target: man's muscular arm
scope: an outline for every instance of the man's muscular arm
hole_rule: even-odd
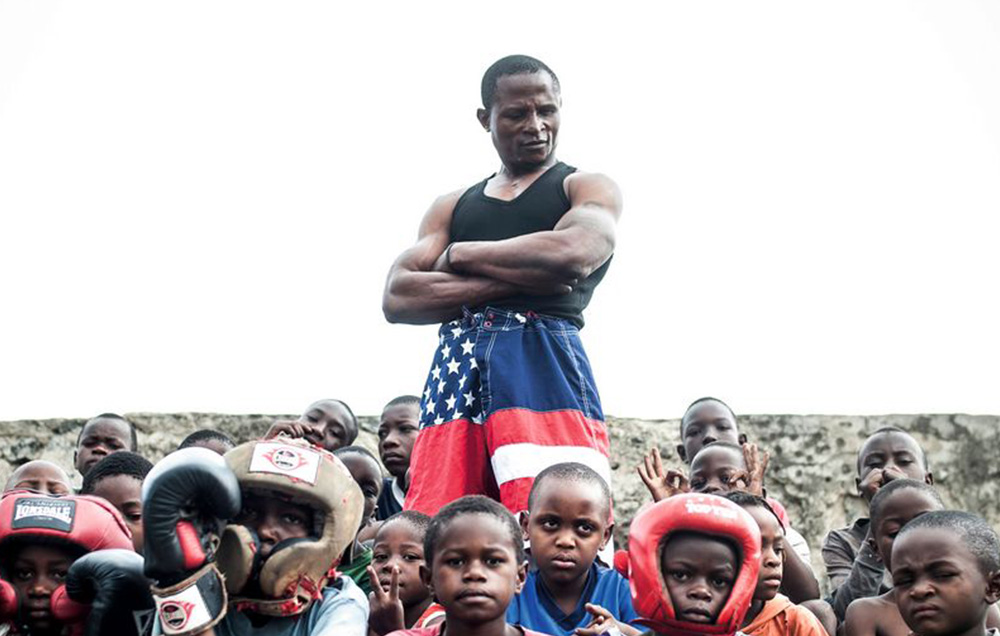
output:
[[[552,230],[537,232],[499,241],[476,241],[455,243],[448,254],[451,270],[463,274],[484,276],[518,285],[530,286],[560,284],[572,285],[588,276],[609,259],[614,249],[616,224],[621,214],[622,198],[617,185],[605,175],[576,173],[567,177],[566,185],[571,207]],[[438,269],[448,269],[443,257],[437,264]]]
[[[383,297],[383,311],[388,321],[415,324],[425,324],[445,321],[459,316],[462,306],[482,304],[491,300],[520,293],[559,293],[569,291],[567,286],[549,284],[527,288],[486,276],[466,275],[434,270],[435,262],[442,258],[449,241],[452,214],[461,190],[439,198],[426,213],[421,225],[417,243],[398,258],[389,271]]]

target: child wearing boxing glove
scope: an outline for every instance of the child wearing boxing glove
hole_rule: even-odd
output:
[[[146,530],[147,573],[158,581],[154,590],[158,607],[156,632],[176,636],[191,634],[229,636],[254,634],[270,636],[364,636],[367,630],[368,600],[354,583],[334,571],[338,559],[358,529],[363,509],[362,493],[345,467],[335,456],[302,440],[283,438],[248,442],[221,456],[202,448],[188,448],[171,454],[149,473],[144,494],[144,522]]]
[[[671,636],[688,636],[700,634],[731,636],[737,634],[751,601],[757,581],[761,555],[761,537],[756,521],[742,508],[720,497],[707,495],[681,494],[658,502],[640,511],[631,524],[629,540],[629,569],[633,606],[641,617],[635,621],[652,629],[648,634]]]
[[[119,512],[102,499],[84,496],[54,496],[24,491],[10,491],[0,501],[0,624],[5,624],[7,633],[22,636],[47,636],[115,634],[121,636],[136,633],[132,611],[149,609],[148,584],[141,576],[143,559],[133,552],[129,531]],[[108,569],[109,553],[131,552],[126,561],[109,557],[119,565]]]

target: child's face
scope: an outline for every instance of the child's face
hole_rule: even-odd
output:
[[[128,450],[131,445],[131,432],[127,423],[121,420],[108,418],[92,420],[83,429],[75,454],[75,468],[84,476],[91,467],[107,455],[120,450]]]
[[[542,577],[550,589],[571,585],[586,576],[598,552],[610,537],[612,526],[608,522],[610,504],[597,484],[589,483],[571,483],[550,477],[538,489],[530,514],[521,523],[530,543],[532,554]]]
[[[956,534],[940,528],[920,528],[907,533],[896,541],[892,551],[892,571],[895,598],[901,615],[911,629],[922,636],[936,636],[950,634],[983,633],[983,624],[988,605],[997,601],[998,592],[995,577],[991,585],[980,569],[980,565]]]
[[[863,444],[858,457],[858,476],[855,481],[859,491],[869,502],[875,491],[869,492],[862,488],[862,483],[875,470],[883,471],[882,485],[891,480],[903,477],[920,481],[933,482],[923,461],[923,454],[918,443],[912,436],[902,432],[890,431],[871,436]]]
[[[141,496],[142,482],[131,475],[113,475],[99,480],[94,485],[92,494],[105,499],[121,512],[127,525],[132,533],[132,539],[135,550],[141,554],[144,542],[142,518],[142,503]]]
[[[409,466],[411,453],[419,430],[419,406],[413,404],[391,406],[383,412],[378,430],[378,449],[381,461],[389,473],[398,479],[402,481]]]
[[[57,547],[49,546],[26,546],[13,560],[9,581],[16,591],[19,603],[32,632],[43,633],[58,630],[59,624],[52,615],[50,605],[51,595],[56,588],[64,583],[69,568],[73,561],[68,552]]]
[[[684,415],[681,444],[677,447],[678,453],[684,461],[691,462],[695,456],[702,447],[713,441],[721,441],[737,444],[741,442],[740,436],[736,422],[729,410],[717,401],[709,400],[697,404]]]
[[[700,452],[692,463],[691,468],[690,482],[692,490],[697,493],[708,494],[723,494],[732,490],[740,490],[739,484],[734,479],[738,474],[747,470],[742,453],[736,449],[724,447],[712,447]]]
[[[377,533],[373,547],[372,563],[384,591],[389,591],[392,568],[398,568],[398,587],[400,600],[405,608],[421,603],[429,597],[431,592],[420,578],[420,568],[425,565],[422,534],[410,523],[404,520],[386,523]]]
[[[347,468],[359,486],[364,497],[364,506],[362,526],[366,525],[373,517],[382,486],[382,476],[380,468],[374,460],[367,456],[352,452],[338,456]]]
[[[882,514],[877,527],[872,530],[879,551],[886,569],[891,572],[891,557],[892,547],[896,536],[901,528],[909,521],[928,512],[942,509],[942,506],[927,493],[913,488],[905,488],[893,493],[888,500],[883,503]]]
[[[243,508],[236,522],[252,529],[257,533],[260,544],[260,555],[265,559],[269,556],[275,545],[287,539],[309,537],[312,531],[313,513],[308,507],[268,496],[252,493],[245,493],[243,499]]]
[[[447,526],[439,539],[433,559],[433,572],[428,572],[426,567],[422,569],[422,576],[440,603],[445,607],[449,624],[456,623],[479,625],[502,617],[513,597],[522,587],[526,574],[526,563],[517,563],[517,555],[510,531],[501,520],[486,514],[467,514],[456,518]]]
[[[761,532],[762,556],[758,579],[753,598],[765,601],[772,600],[778,593],[782,580],[785,545],[784,532],[778,520],[773,513],[762,507],[757,505],[744,508],[757,522]]]
[[[677,619],[690,622],[711,624],[715,622],[731,591],[738,572],[738,557],[733,547],[723,540],[704,535],[683,533],[669,539],[661,554],[661,572]]]
[[[71,493],[70,479],[63,469],[53,463],[41,460],[36,460],[27,463],[15,470],[8,481],[5,490],[26,489],[41,493],[56,495],[64,495]]]
[[[312,427],[312,431],[308,432],[306,437],[309,441],[322,447],[331,452],[352,443],[353,436],[349,433],[354,432],[353,421],[350,414],[341,403],[330,400],[321,400],[311,405],[307,411],[300,417],[300,421],[309,423]]]

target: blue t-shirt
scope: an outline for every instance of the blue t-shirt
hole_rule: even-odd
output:
[[[368,599],[357,585],[348,577],[340,576],[334,583],[325,588],[322,599],[314,604],[304,613],[296,617],[273,618],[260,627],[253,627],[248,617],[242,613],[229,611],[224,619],[215,628],[216,636],[367,636],[369,607]]]
[[[537,571],[530,571],[521,593],[515,596],[508,608],[506,617],[508,623],[520,625],[528,629],[556,636],[571,636],[576,628],[586,626],[593,618],[585,609],[585,603],[600,605],[609,611],[619,622],[630,623],[638,617],[632,604],[628,581],[616,571],[599,566],[595,563],[588,572],[585,587],[575,610],[569,615],[564,614],[550,594]]]

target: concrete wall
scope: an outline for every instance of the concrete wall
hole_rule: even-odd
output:
[[[740,429],[772,454],[767,483],[768,492],[786,506],[795,526],[812,545],[815,566],[821,567],[819,548],[827,529],[844,526],[864,510],[854,488],[856,450],[869,431],[891,424],[912,432],[925,448],[941,494],[950,506],[983,514],[996,528],[1000,523],[1000,417],[955,415],[823,416],[760,415],[740,417]],[[609,419],[612,449],[613,484],[618,542],[623,543],[629,522],[639,507],[650,499],[635,470],[643,454],[655,443],[669,465],[681,466],[674,450],[679,436],[677,420],[638,420],[613,417]],[[134,413],[126,416],[138,426],[141,452],[154,461],[173,449],[185,435],[200,428],[216,428],[242,441],[263,433],[274,418],[291,416],[260,415],[184,414]],[[84,419],[0,421],[0,483],[5,482],[12,468],[30,459],[45,458],[71,469],[73,448]],[[374,451],[376,418],[362,416],[359,443]]]

